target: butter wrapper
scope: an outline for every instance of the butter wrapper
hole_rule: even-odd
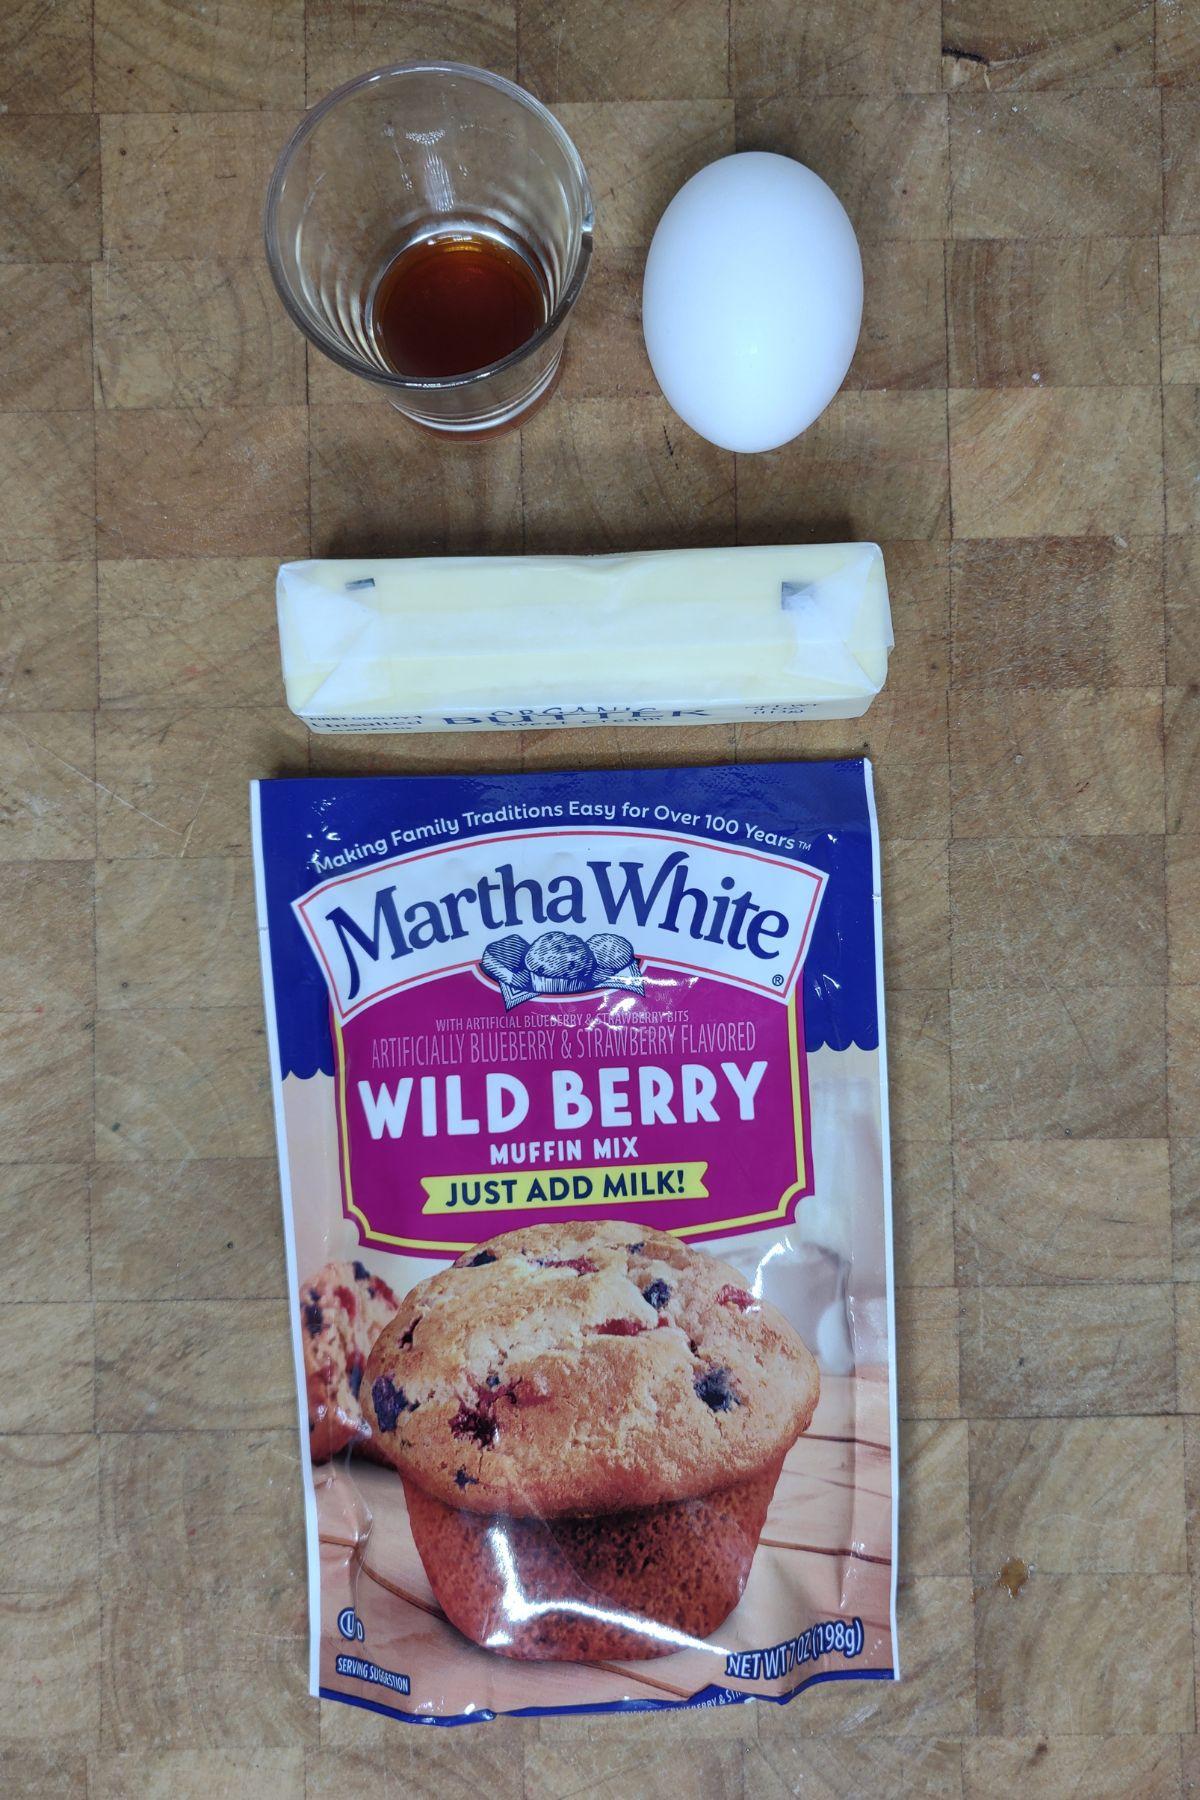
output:
[[[882,553],[877,545],[864,543],[662,551],[609,556],[309,560],[281,566],[276,590],[286,702],[316,733],[363,733],[482,730],[858,717],[884,685],[893,637]]]

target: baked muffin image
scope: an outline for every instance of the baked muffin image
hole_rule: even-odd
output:
[[[616,933],[597,933],[587,940],[588,947],[592,955],[597,974],[602,977],[614,974],[630,967],[635,961],[633,947],[629,940]]]
[[[359,1262],[329,1262],[300,1291],[301,1331],[304,1352],[311,1452],[314,1462],[323,1462],[352,1444],[376,1461],[385,1461],[370,1442],[370,1427],[364,1419],[359,1397],[367,1356],[380,1333],[395,1315],[398,1303],[389,1285]]]
[[[716,1630],[740,1599],[785,1454],[811,1421],[820,1388],[816,1362],[780,1312],[746,1292],[732,1267],[664,1233],[617,1221],[542,1224],[497,1236],[414,1288],[369,1355],[363,1386],[363,1407],[379,1448],[401,1474],[414,1539],[437,1599],[450,1620],[475,1643],[508,1657],[574,1660],[663,1656]]]
[[[526,977],[525,961],[529,948],[528,942],[516,934],[492,942],[486,947],[481,960],[481,968],[498,981],[511,983]]]
[[[534,940],[526,955],[525,964],[535,991],[545,993],[568,993],[585,991],[591,985],[595,971],[592,953],[587,943],[576,935],[559,931],[549,931]]]

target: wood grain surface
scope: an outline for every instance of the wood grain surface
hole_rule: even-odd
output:
[[[1200,1788],[1194,1623],[1200,1459],[1200,17],[1197,0],[325,0],[10,0],[0,10],[0,1003],[0,1792],[36,1796],[606,1796],[1173,1796]],[[903,1466],[900,1624],[904,1682],[813,1690],[792,1706],[422,1731],[306,1697],[304,1552],[283,1262],[248,863],[247,779],[264,774],[780,758],[867,752],[875,759],[885,855]],[[898,636],[888,687],[862,722],[462,739],[310,740],[281,704],[270,585],[278,559],[345,552],[572,551],[854,536],[884,543]],[[261,191],[275,151],[305,105],[359,69],[418,54],[477,61],[527,82],[560,113],[591,171],[598,244],[559,395],[520,435],[484,448],[435,446],[299,341],[271,294],[258,243]],[[736,459],[701,442],[661,402],[639,342],[640,266],[659,211],[685,176],[734,147],[786,150],[832,182],[861,232],[868,291],[862,340],[845,390],[804,437],[772,455]],[[1015,1558],[1031,1571],[1014,1598],[996,1578]]]

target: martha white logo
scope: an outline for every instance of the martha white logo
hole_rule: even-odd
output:
[[[324,971],[335,1008],[344,1021],[389,992],[455,972],[472,970],[495,991],[507,972],[496,959],[540,943],[570,963],[572,954],[583,958],[584,984],[546,981],[543,996],[560,1005],[571,992],[623,984],[637,994],[637,981],[594,981],[598,943],[612,956],[636,946],[637,973],[658,965],[709,975],[786,1001],[795,987],[825,885],[825,873],[791,860],[677,834],[597,829],[555,829],[544,832],[504,834],[417,852],[326,880],[293,905]]]

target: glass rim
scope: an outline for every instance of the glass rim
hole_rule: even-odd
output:
[[[526,89],[504,77],[473,65],[449,61],[410,60],[370,70],[338,86],[309,109],[283,145],[268,182],[263,213],[263,237],[269,271],[285,311],[304,336],[344,369],[387,387],[416,392],[439,392],[461,388],[518,365],[559,329],[582,289],[591,258],[594,211],[590,185],[583,161],[571,137],[549,108]],[[504,93],[538,118],[562,148],[579,182],[583,205],[579,248],[572,274],[555,308],[535,334],[503,358],[461,375],[435,378],[411,377],[368,363],[352,354],[318,322],[302,309],[282,271],[278,249],[278,211],[285,180],[296,153],[330,111],[357,91],[395,77],[414,74],[463,76]]]

